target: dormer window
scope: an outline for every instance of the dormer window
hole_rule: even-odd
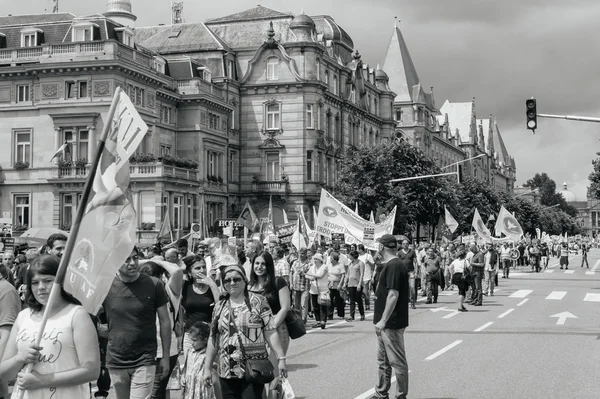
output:
[[[43,32],[41,29],[35,28],[26,28],[21,30],[21,47],[35,47],[41,45]]]
[[[72,42],[83,42],[92,41],[96,39],[95,34],[96,29],[98,29],[98,25],[88,21],[78,22],[73,24],[72,29]]]
[[[200,75],[201,79],[210,83],[212,82],[212,74],[210,70],[208,68],[204,67],[198,67],[199,77]]]
[[[272,57],[267,60],[267,80],[278,80],[279,76],[279,61],[276,57]]]
[[[116,28],[115,31],[119,33],[120,33],[121,40],[123,44],[130,47],[134,47],[135,45],[135,36],[134,31],[127,27],[122,27],[120,28]]]
[[[0,48],[6,48],[6,35],[2,33],[0,33]]]
[[[153,61],[153,69],[160,73],[165,74],[165,69],[166,63],[164,59],[157,57],[155,57]]]

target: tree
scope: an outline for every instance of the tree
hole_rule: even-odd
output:
[[[599,157],[592,161],[593,168],[593,172],[591,172],[588,178],[591,184],[590,185],[588,192],[591,197],[595,199],[600,199],[600,152],[596,153]]]
[[[541,197],[540,201],[542,205],[546,206],[559,205],[559,208],[571,216],[577,216],[577,210],[566,201],[563,196],[556,191],[556,184],[554,180],[549,177],[546,173],[536,173],[534,177],[526,182],[523,186],[538,190]]]
[[[478,210],[485,223],[491,215],[496,215],[500,207],[500,200],[497,192],[492,189],[489,184],[473,178],[467,178],[460,184],[454,184],[453,187],[456,193],[457,199],[456,203],[448,208],[460,224],[458,232],[461,233],[466,232],[470,232],[475,209]]]
[[[393,183],[388,182],[393,179],[441,173],[439,168],[417,148],[402,140],[391,142],[387,142],[372,146],[363,146],[349,149],[341,169],[338,174],[338,181],[333,193],[338,199],[350,206],[358,201],[359,213],[364,216],[382,209],[389,210],[398,205],[395,229],[405,234],[412,229],[414,223],[435,224],[445,204],[453,204],[456,200],[447,178],[432,178]]]

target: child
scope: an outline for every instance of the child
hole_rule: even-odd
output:
[[[206,355],[206,348],[210,333],[210,325],[205,322],[199,321],[190,327],[188,332],[189,336],[192,341],[192,350],[188,350],[181,376],[181,380],[183,392],[182,399],[215,399],[214,391],[212,386],[204,385],[202,379],[204,363]]]

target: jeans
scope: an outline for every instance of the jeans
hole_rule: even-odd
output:
[[[584,261],[587,267],[588,268],[589,268],[588,257],[587,259],[587,254],[583,254],[582,256],[582,260],[581,267],[583,267],[584,263]]]
[[[308,315],[308,311],[309,305],[310,294],[308,290],[303,291],[293,290],[293,308],[301,312],[302,316],[302,320],[306,323]]]
[[[451,266],[447,265],[446,266],[444,269],[444,273],[445,287],[446,289],[450,287],[452,285],[452,276],[450,272],[450,267]]]
[[[116,399],[150,399],[152,393],[156,367],[154,364],[127,369],[118,369],[110,368],[109,371],[115,393]]]
[[[264,391],[264,384],[253,384],[248,382],[244,379],[228,379],[220,378],[220,383],[222,390],[222,399],[261,399]]]
[[[409,299],[412,304],[416,303],[416,298],[417,294],[416,289],[416,276],[414,271],[410,271],[409,273],[408,271],[409,285]]]
[[[428,274],[426,276],[426,286],[427,298],[427,302],[431,302],[433,298],[433,300],[437,301],[438,295],[438,283],[437,276],[436,276]]]
[[[347,287],[350,301],[350,316],[353,320],[355,316],[355,308],[357,302],[358,304],[359,312],[362,318],[364,315],[364,308],[362,298],[362,292],[358,292],[357,287]]]
[[[315,318],[315,321],[325,323],[327,322],[328,311],[328,307],[323,305],[318,304],[318,294],[311,294],[311,300],[314,314]]]
[[[409,373],[404,342],[404,328],[400,329],[393,329],[385,328],[380,330],[376,330],[377,338],[377,348],[378,380],[375,389],[375,397],[380,398],[389,398],[388,393],[391,387],[392,368],[396,372],[397,394],[396,399],[403,399],[407,398],[409,381]]]
[[[496,270],[487,270],[484,272],[485,280],[485,287],[483,291],[486,292],[490,291],[488,292],[493,295],[495,283]]]
[[[372,289],[372,281],[370,280],[367,280],[363,281],[363,286],[362,295],[364,299],[365,306],[368,308],[370,307],[370,296]]]
[[[477,303],[482,303],[482,283],[484,275],[484,268],[475,266],[473,269],[474,284],[471,299]]]
[[[152,395],[152,399],[166,399],[166,390],[171,374],[177,363],[178,357],[177,355],[169,357],[169,371],[167,375],[162,379],[155,377],[153,387]],[[161,359],[157,359],[157,364],[156,368],[158,373],[158,366]]]
[[[510,277],[509,276],[509,271],[511,267],[512,263],[512,260],[510,259],[505,259],[501,262],[503,262],[503,276],[506,278]]]
[[[337,309],[337,315],[343,319],[345,315],[345,302],[340,293],[339,289],[330,289],[330,295],[331,305],[328,310],[328,315],[329,319],[333,319],[334,309]]]
[[[110,375],[106,367],[106,350],[108,339],[106,338],[100,337],[98,338],[99,342],[101,363],[101,369],[100,374],[96,383],[98,390],[95,397],[108,397],[109,392],[111,385],[111,380]]]

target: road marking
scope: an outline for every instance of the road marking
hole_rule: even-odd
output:
[[[371,397],[375,392],[375,388],[371,388],[371,389],[354,398],[355,399],[366,399]],[[391,377],[390,384],[393,385],[396,381],[396,377],[395,375]],[[407,371],[410,373],[413,371],[411,370]]]
[[[459,313],[461,312],[457,310],[450,313],[449,314],[442,317],[444,319],[448,319],[458,314]]]
[[[555,271],[553,270],[548,269],[543,272],[547,273],[552,273]]]
[[[510,309],[509,309],[505,312],[497,317],[500,319],[503,318],[515,310],[516,309],[512,308]]]
[[[518,290],[509,296],[509,297],[514,298],[524,298],[530,294],[534,290]]]
[[[478,328],[474,330],[474,332],[478,332],[482,331],[493,324],[493,322],[489,322],[485,324]]]
[[[565,270],[564,274],[574,274],[575,272],[575,270]]]
[[[586,302],[600,302],[600,294],[598,293],[586,293],[586,295],[583,301]]]
[[[572,318],[577,319],[578,317],[569,312],[566,311],[561,313],[550,316],[552,318],[556,317],[557,318],[558,318],[556,325],[564,325],[567,319],[568,318]]]
[[[562,300],[565,296],[568,293],[564,291],[553,291],[552,293],[548,295],[545,299],[550,300]]]
[[[333,324],[327,324],[326,327],[325,331],[326,331],[332,327],[333,327],[344,324],[349,324],[349,322],[344,320]],[[314,328],[309,330],[308,324],[306,334],[311,333],[319,331],[323,331],[322,330],[321,328]],[[370,314],[365,314],[365,319],[369,318],[369,317],[373,316],[373,313],[368,313]],[[315,323],[317,322],[315,321],[314,321]]]
[[[426,358],[425,360],[432,360],[443,354],[463,342],[462,340],[458,340],[454,342],[445,347],[433,354]]]
[[[586,271],[586,273],[584,274],[589,275],[595,275],[595,271]]]
[[[526,303],[529,299],[525,299],[518,304],[517,305],[517,306],[521,306]]]
[[[591,270],[593,272],[595,272],[597,270],[600,265],[600,258],[599,261],[598,259]]]

